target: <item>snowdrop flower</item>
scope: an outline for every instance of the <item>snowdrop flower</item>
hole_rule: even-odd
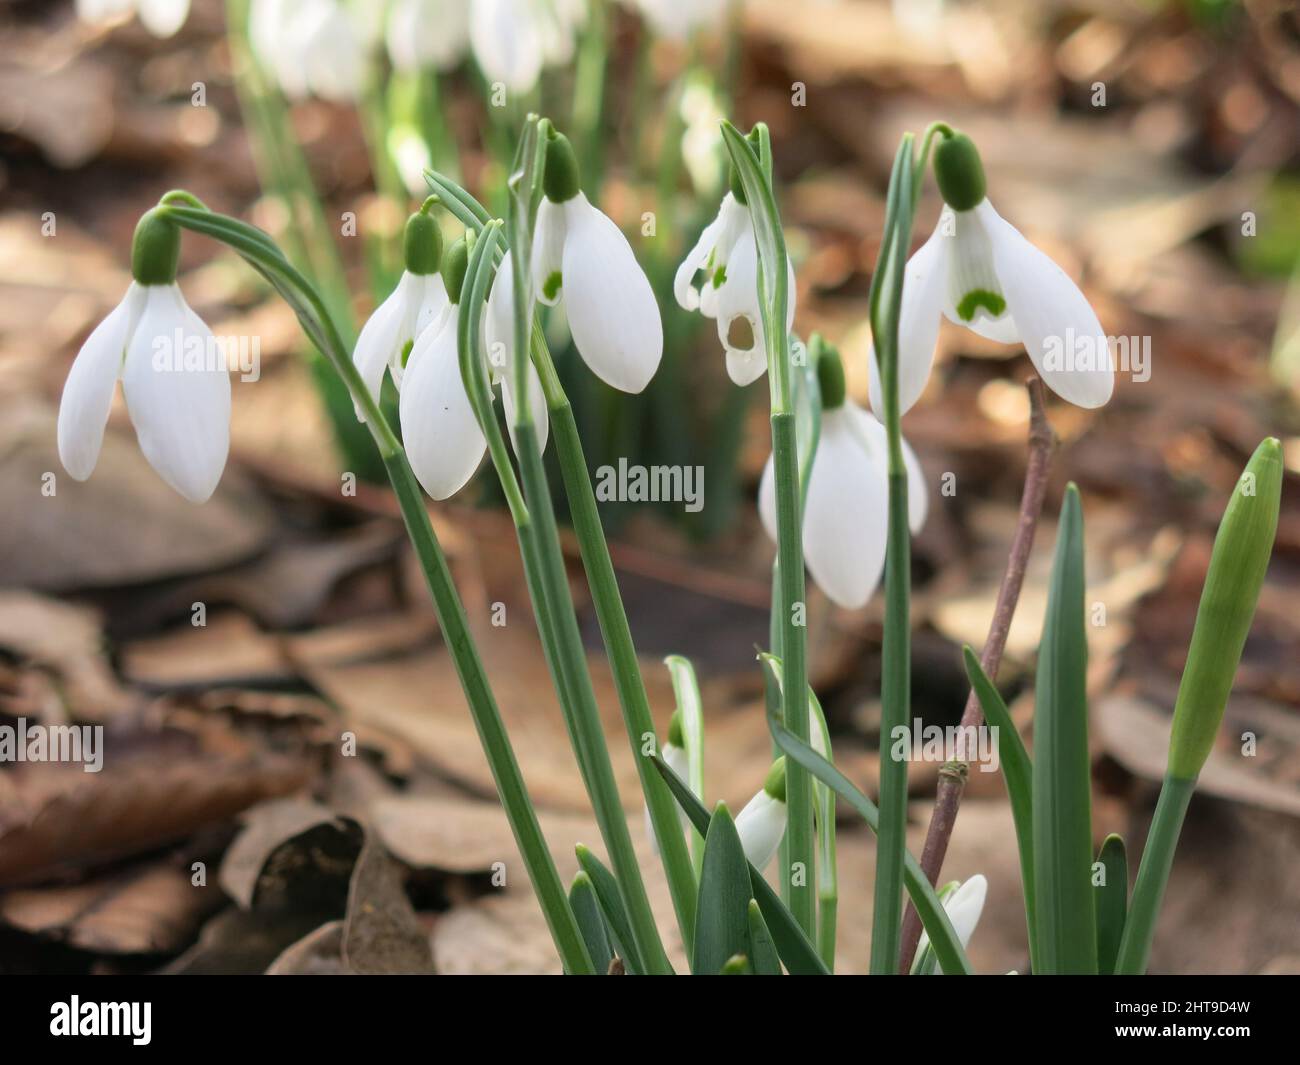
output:
[[[987,892],[987,879],[981,874],[976,874],[946,895],[943,900],[943,904],[963,949],[968,946],[983,910]],[[937,963],[932,957],[928,963],[925,956],[931,942],[923,930],[917,948],[918,971],[933,972],[937,967]]]
[[[934,172],[946,206],[931,238],[912,256],[906,267],[899,325],[899,409],[905,413],[920,397],[931,370],[941,315],[989,339],[1008,344],[1023,343],[1043,382],[1065,399],[1087,409],[1107,403],[1113,391],[1113,362],[1107,340],[1097,317],[1077,285],[1059,267],[998,215],[985,195],[985,179],[978,152],[968,136],[951,133],[934,150]],[[881,385],[873,354],[871,388],[872,410],[882,412]]]
[[[513,394],[514,370],[514,289],[512,253],[507,251],[497,269],[488,298],[482,332],[492,382],[501,382],[503,407],[508,428],[514,444],[515,398]],[[530,362],[528,369],[529,402],[539,450],[544,450],[548,439],[549,423],[545,398],[536,369]]]
[[[228,454],[231,388],[223,357],[211,331],[187,305],[175,281],[180,235],[178,227],[155,209],[142,216],[135,233],[132,257],[133,280],[123,301],[95,329],[80,349],[65,384],[58,417],[57,437],[60,460],[70,476],[79,481],[89,478],[97,462],[117,382],[121,378],[126,406],[145,457],[168,485],[194,503],[204,502],[211,496],[223,472]]]
[[[386,43],[393,66],[400,71],[409,72],[427,68],[443,71],[451,69],[463,58],[469,48],[470,0],[396,0],[389,14],[386,29]]]
[[[465,485],[477,469],[488,446],[464,385],[460,367],[457,328],[459,303],[468,261],[468,243],[463,237],[449,247],[441,265],[450,310],[418,333],[398,384],[399,390],[399,415],[404,445],[412,468],[425,491],[435,500],[447,499]],[[535,370],[531,370],[530,398],[540,446],[544,446],[547,423],[544,406],[537,410],[542,394]],[[513,410],[506,382],[502,382],[508,416]]]
[[[641,393],[658,369],[663,347],[662,323],[653,291],[627,240],[615,223],[591,204],[580,190],[576,160],[568,138],[551,130],[547,154],[543,198],[539,206],[530,267],[540,302],[553,306],[563,298],[570,328],[579,353],[595,374],[612,387],[628,393]]]
[[[535,87],[543,67],[567,63],[572,58],[576,33],[586,19],[585,0],[470,0],[469,19],[469,35],[475,58],[489,82],[498,82],[511,92],[526,93]]]
[[[664,744],[660,752],[664,761],[676,775],[689,785],[689,770],[688,755],[686,751],[680,710],[675,710],[670,720],[668,739]],[[644,806],[646,830],[653,853],[657,856],[660,852],[660,846],[654,828],[648,804]],[[678,808],[679,822],[683,830],[688,826],[685,812]]]
[[[438,200],[430,196],[419,211],[409,218],[404,233],[405,269],[396,288],[377,308],[362,328],[353,353],[353,360],[370,393],[378,404],[385,370],[389,371],[395,384],[400,387],[407,358],[416,339],[428,328],[442,325],[450,313],[450,302],[443,278],[439,273],[443,248],[441,229],[429,213]],[[360,421],[366,420],[358,404],[355,410]]]
[[[677,269],[674,281],[674,298],[687,311],[697,310],[716,320],[719,339],[725,351],[728,374],[737,385],[746,386],[761,377],[767,368],[766,348],[758,290],[758,253],[753,224],[738,177],[733,171],[730,191],[724,197],[716,219],[705,228],[696,244]],[[787,261],[788,273],[786,330],[792,328],[795,311],[795,289],[793,265]],[[735,331],[739,321],[747,322],[748,344]],[[693,286],[697,274],[704,274],[700,289]]]
[[[274,76],[282,91],[291,98],[300,99],[310,95],[337,102],[353,102],[359,97],[365,74],[368,27],[355,11],[336,0],[256,0],[250,14],[250,44],[261,65]]]
[[[777,852],[788,823],[788,812],[786,802],[786,761],[783,755],[773,763],[763,787],[745,806],[736,819],[736,826],[747,860],[760,872],[766,869]]]
[[[135,13],[146,30],[155,37],[164,38],[173,36],[185,24],[190,8],[190,0],[77,0],[76,13],[81,20],[97,25],[114,22],[131,14]]]
[[[837,353],[828,346],[817,363],[822,406],[820,437],[809,476],[803,521],[804,560],[814,580],[832,601],[848,610],[864,607],[880,581],[886,552],[888,515],[888,446],[884,427],[846,396],[842,365]],[[908,476],[909,523],[914,533],[923,526],[927,510],[927,499],[920,466],[909,446],[904,442],[904,459]],[[777,519],[773,460],[770,456],[760,483],[759,506],[761,520],[772,541],[777,541]]]
[[[635,0],[635,5],[657,35],[680,40],[687,38],[696,30],[718,23],[726,5],[726,0]]]

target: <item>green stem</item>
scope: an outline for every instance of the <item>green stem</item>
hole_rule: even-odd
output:
[[[295,310],[308,335],[334,367],[365,416],[367,427],[384,463],[430,592],[439,624],[451,656],[512,831],[566,972],[592,974],[593,965],[538,821],[445,558],[434,531],[415,476],[396,437],[359,374],[320,293],[275,249],[269,238],[252,227],[200,208],[168,205],[167,210],[178,224],[223,242],[241,254],[260,273],[273,283]]]
[[[1142,857],[1114,970],[1116,975],[1139,975],[1146,971],[1155,931],[1156,921],[1170,873],[1181,828],[1197,781],[1166,776],[1164,780]]]
[[[577,59],[574,80],[574,92],[571,114],[575,140],[581,153],[580,162],[585,183],[598,203],[604,162],[603,155],[604,139],[601,135],[605,90],[605,74],[608,50],[607,41],[607,0],[594,0],[590,5]]]

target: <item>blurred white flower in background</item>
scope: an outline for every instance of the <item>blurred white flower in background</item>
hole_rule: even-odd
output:
[[[148,32],[157,37],[164,38],[174,35],[185,23],[190,9],[190,0],[76,0],[76,10],[78,17],[84,21],[97,25],[112,23],[123,20],[134,13]]]
[[[727,6],[727,0],[634,0],[634,6],[643,16],[657,35],[680,40],[685,38],[698,29],[709,27],[718,23]]]
[[[354,102],[359,96],[365,75],[366,54],[378,30],[373,4],[348,5],[335,0],[254,0],[250,10],[249,38],[256,59],[290,99],[300,99],[311,95],[335,102]]]
[[[566,63],[573,57],[576,35],[586,21],[586,0],[469,0],[469,36],[475,58],[488,81],[501,83],[510,91],[524,93],[534,88],[544,67]]]
[[[396,0],[390,7],[386,29],[386,41],[390,59],[397,70],[408,72],[423,69],[446,71],[456,66],[468,52],[471,0]]]
[[[721,124],[726,117],[711,77],[703,71],[692,72],[682,91],[679,110],[684,126],[682,138],[682,159],[697,193],[704,195],[715,195],[725,174],[725,156],[721,134]]]

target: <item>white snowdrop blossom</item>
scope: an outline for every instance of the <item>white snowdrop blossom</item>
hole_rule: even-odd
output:
[[[366,14],[367,6],[354,7],[335,0],[255,0],[250,12],[250,44],[261,66],[273,76],[283,92],[294,100],[313,95],[333,102],[348,103],[358,100],[365,79],[366,55],[375,25]]]
[[[803,518],[803,549],[805,562],[815,582],[834,603],[849,610],[865,606],[877,587],[883,571],[888,533],[888,443],[883,426],[849,398],[834,395],[824,384],[822,410],[820,436],[810,472]],[[924,481],[917,457],[904,440],[903,449],[908,481],[909,524],[914,534],[923,526],[928,506]],[[773,460],[770,456],[760,481],[759,506],[761,520],[772,542],[777,542],[776,498]]]
[[[658,306],[649,282],[636,259],[629,242],[615,223],[589,202],[578,186],[576,162],[569,141],[561,134],[552,134],[548,149],[543,197],[538,212],[530,268],[539,300],[552,307],[563,300],[575,346],[590,369],[610,386],[628,393],[640,393],[653,378],[663,354],[663,329]]]
[[[1023,343],[1040,377],[1059,395],[1078,406],[1095,409],[1110,400],[1114,381],[1113,358],[1100,322],[1080,289],[1059,266],[998,215],[984,193],[984,177],[979,157],[969,139],[959,133],[945,139],[935,150],[935,172],[946,203],[932,237],[911,257],[906,266],[899,323],[899,411],[906,412],[920,398],[931,371],[941,316],[988,339],[1007,344]],[[873,352],[870,402],[878,416],[883,410],[880,379]]]
[[[157,38],[167,38],[177,33],[187,20],[190,9],[190,0],[76,0],[76,13],[81,20],[97,25],[109,24],[125,18],[134,13],[148,32]]]
[[[515,309],[512,253],[507,251],[497,269],[487,301],[482,332],[487,362],[492,381],[501,383],[503,407],[508,429],[514,445],[515,398],[513,393],[514,371],[514,317]],[[532,423],[536,431],[539,450],[544,450],[548,439],[549,419],[545,398],[536,369],[530,362],[527,371],[529,402]]]
[[[765,870],[776,854],[788,824],[788,811],[786,801],[785,758],[781,757],[774,762],[763,787],[746,805],[737,817],[735,823],[747,860],[759,871]]]
[[[670,726],[669,735],[660,752],[664,761],[673,772],[685,782],[689,782],[689,764],[687,752],[684,748],[681,730],[680,711],[675,711]],[[653,827],[653,822],[648,805],[645,805],[645,824],[652,851],[657,856],[660,852],[659,841]],[[688,823],[685,812],[678,808],[678,821],[683,831]]]
[[[680,40],[687,38],[697,30],[717,25],[726,7],[726,0],[635,0],[635,6],[657,35]]]
[[[142,218],[136,232],[132,282],[122,302],[97,326],[80,349],[65,384],[58,417],[57,436],[61,464],[76,481],[87,480],[96,466],[117,383],[121,379],[125,404],[144,456],[167,484],[191,502],[202,503],[211,496],[223,472],[229,451],[231,387],[223,350],[205,323],[188,306],[174,280],[180,235],[174,224],[150,212]]]
[[[987,893],[987,879],[981,874],[976,874],[963,883],[944,898],[943,905],[963,949],[968,946],[982,913]],[[922,962],[930,943],[928,935],[923,931],[918,942],[916,958]]]
[[[408,72],[429,68],[444,72],[457,65],[468,51],[471,0],[395,0],[388,15],[386,27],[386,42],[390,59],[397,70]]]
[[[674,295],[680,306],[689,311],[698,310],[707,317],[716,318],[718,337],[725,351],[727,372],[735,384],[745,386],[760,378],[767,369],[766,345],[758,289],[758,250],[749,208],[738,200],[734,188],[725,195],[716,218],[706,228],[679,267],[674,278]],[[787,259],[788,274],[786,331],[793,326],[795,311],[795,284],[793,267]],[[704,274],[700,288],[693,285],[697,274]],[[747,329],[738,330],[737,323],[747,322]]]
[[[510,92],[525,93],[534,88],[544,67],[566,64],[573,56],[576,34],[586,20],[586,0],[470,0],[468,33],[475,58],[488,81],[501,83]]]

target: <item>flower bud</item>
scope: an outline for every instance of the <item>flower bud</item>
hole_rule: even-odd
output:
[[[845,373],[840,355],[836,348],[815,335],[813,339],[814,346],[819,349],[816,365],[822,410],[835,410],[844,404],[846,393]]]
[[[168,218],[161,208],[153,208],[145,213],[140,219],[135,230],[132,248],[132,274],[135,281],[142,285],[166,285],[175,282],[179,256],[180,238],[180,227]]]
[[[447,247],[442,259],[442,270],[444,282],[450,301],[454,304],[459,303],[468,266],[469,246],[467,237],[462,236]]]
[[[935,175],[943,200],[956,211],[972,210],[986,198],[986,182],[981,160],[977,149],[969,137],[961,133],[954,133],[941,139],[935,148],[933,162]]]
[[[786,763],[783,755],[772,764],[763,788],[747,804],[736,819],[736,827],[747,859],[758,870],[764,870],[775,855],[785,832],[788,821],[788,812],[786,802]]]
[[[416,275],[430,275],[438,272],[443,254],[443,240],[440,226],[428,211],[436,201],[436,197],[431,197],[419,211],[411,215],[407,221],[404,233],[404,259],[406,271]]]
[[[1168,762],[1168,775],[1181,780],[1195,780],[1204,764],[1215,740],[1254,613],[1273,546],[1279,513],[1283,470],[1280,444],[1276,438],[1267,438],[1259,445],[1233,491],[1217,532],[1175,707]]]
[[[575,153],[569,140],[564,134],[552,129],[548,137],[543,188],[546,198],[555,204],[563,203],[574,198],[580,191],[579,169]]]

